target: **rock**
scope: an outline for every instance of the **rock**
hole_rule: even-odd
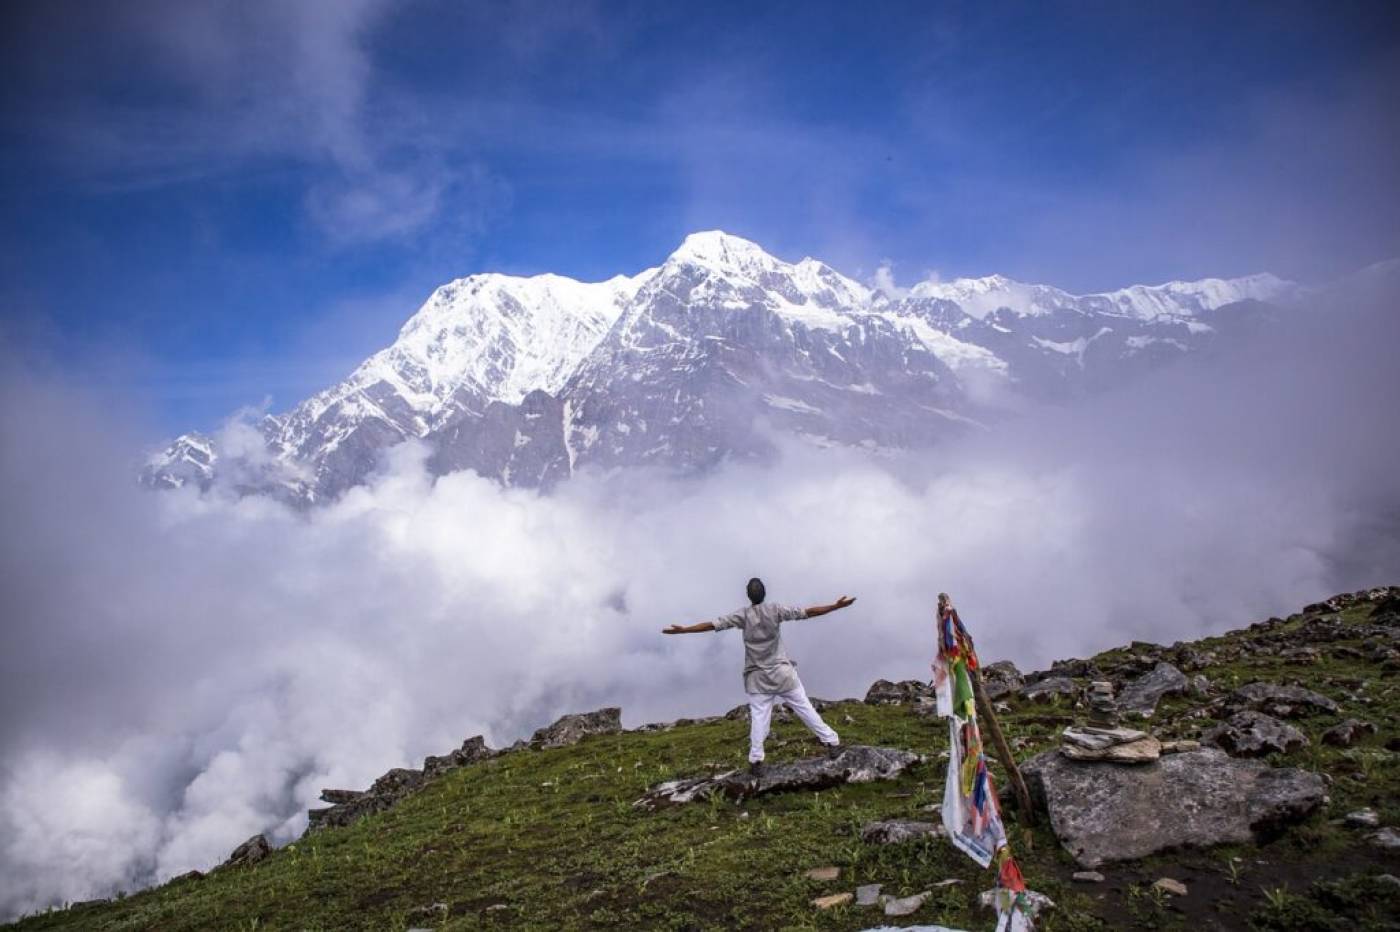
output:
[[[1022,766],[1024,775],[1047,813],[1058,840],[1083,868],[1096,869],[1107,863],[1136,859],[1177,847],[1203,847],[1226,843],[1248,843],[1312,813],[1324,803],[1325,785],[1318,775],[1295,769],[1271,769],[1258,761],[1235,759],[1214,748],[1170,755],[1136,768],[1070,760],[1056,751],[1044,752]]]
[[[1201,747],[1201,742],[1193,740],[1176,740],[1162,743],[1161,754],[1170,754],[1181,753],[1199,750]]]
[[[1219,747],[1235,757],[1259,757],[1274,753],[1287,753],[1308,745],[1309,741],[1302,732],[1288,724],[1261,712],[1247,710],[1236,713],[1225,722],[1208,731],[1203,737],[1203,743]]]
[[[1064,744],[1071,745],[1088,750],[1105,750],[1111,747],[1138,741],[1150,737],[1149,733],[1138,730],[1123,728],[1102,728],[1090,726],[1071,726],[1064,729],[1060,737]]]
[[[1387,873],[1376,876],[1376,881],[1382,884],[1393,887],[1400,887],[1400,877]]]
[[[1378,624],[1385,625],[1395,625],[1400,624],[1400,596],[1390,596],[1374,605],[1369,617]]]
[[[813,906],[821,910],[826,910],[850,904],[853,898],[853,894],[849,892],[844,892],[816,898],[811,901]]]
[[[927,891],[922,893],[902,898],[888,897],[883,897],[884,907],[884,915],[893,917],[909,915],[919,910],[932,893]]]
[[[1129,764],[1147,763],[1157,760],[1161,755],[1161,743],[1155,738],[1148,736],[1136,741],[1112,746],[1102,750],[1091,750],[1072,745],[1062,745],[1061,754],[1074,760],[1106,762]]]
[[[1359,828],[1374,828],[1379,826],[1379,814],[1374,810],[1368,807],[1347,814],[1344,821],[1348,827]]]
[[[407,768],[392,768],[374,782],[364,796],[402,796],[415,789],[423,782],[423,771]]]
[[[236,847],[221,867],[249,866],[259,863],[272,853],[273,849],[264,835],[258,834]]]
[[[1318,711],[1336,714],[1340,710],[1333,700],[1305,688],[1271,683],[1258,682],[1249,684],[1234,691],[1226,701],[1227,708],[1231,710],[1249,709],[1280,717],[1287,718]]]
[[[613,734],[621,733],[620,708],[608,707],[591,712],[565,715],[549,726],[537,730],[529,741],[530,746],[545,749],[572,746],[587,736]]]
[[[1062,676],[1050,676],[1024,686],[1020,691],[1020,695],[1025,699],[1037,702],[1049,702],[1054,700],[1058,697],[1076,697],[1080,689],[1072,680]]]
[[[1120,720],[1118,704],[1114,696],[1113,684],[1109,681],[1095,681],[1090,684],[1088,699],[1090,709],[1088,719],[1091,726],[1102,729],[1117,728]]]
[[[1062,733],[1061,753],[1075,760],[1106,761],[1125,763],[1137,763],[1155,760],[1160,756],[1161,748],[1160,742],[1145,732],[1122,728],[1074,727],[1066,727]]]
[[[1165,662],[1159,662],[1150,672],[1127,685],[1118,696],[1118,706],[1124,713],[1149,717],[1153,714],[1160,699],[1166,696],[1182,695],[1186,692],[1188,685],[1186,677],[1177,667]]]
[[[1101,883],[1106,879],[1102,873],[1095,871],[1080,871],[1073,873],[1072,878],[1075,882],[1090,883]]]
[[[448,771],[494,757],[498,752],[486,746],[484,736],[478,735],[466,739],[460,747],[446,755],[425,757],[423,772],[426,778],[434,778]]]
[[[855,905],[865,907],[878,905],[880,901],[880,892],[882,888],[883,884],[870,884],[866,885],[858,886],[855,892]]]
[[[790,790],[814,790],[849,783],[863,783],[895,778],[922,759],[919,755],[900,749],[848,745],[835,757],[821,757],[768,765],[757,778],[743,771],[731,771],[720,774],[686,778],[661,783],[651,788],[634,806],[647,810],[688,803],[718,793],[734,800]]]
[[[393,768],[377,779],[368,790],[361,792],[341,790],[323,790],[321,796],[324,801],[336,803],[329,808],[308,810],[308,833],[332,827],[343,827],[369,815],[390,808],[403,798],[421,788],[426,779],[422,771],[406,768]]]
[[[1381,848],[1389,850],[1393,850],[1400,847],[1400,834],[1390,827],[1386,827],[1368,836],[1368,840],[1374,845]]]
[[[1069,659],[1053,661],[1049,673],[1052,676],[1067,678],[1083,678],[1098,679],[1102,678],[1100,670],[1092,660],[1082,659]]]
[[[1205,676],[1201,674],[1197,674],[1188,680],[1187,689],[1190,694],[1199,698],[1207,696],[1210,694],[1212,687],[1211,681]]]
[[[906,820],[887,820],[867,823],[861,830],[862,841],[869,844],[896,844],[914,840],[940,837],[944,832],[942,825],[930,822]]]
[[[980,668],[980,674],[987,697],[991,700],[996,700],[1017,692],[1024,686],[1026,680],[1012,661],[999,661]]]
[[[1321,743],[1339,747],[1349,747],[1365,735],[1375,734],[1377,730],[1375,725],[1371,723],[1348,718],[1341,723],[1326,730],[1321,737]]]
[[[168,883],[172,884],[189,881],[195,881],[201,879],[205,876],[204,873],[198,870],[191,870],[171,878]]]
[[[1152,889],[1173,896],[1186,896],[1188,892],[1187,887],[1181,882],[1171,878],[1164,878],[1159,879],[1152,884]]]
[[[828,882],[838,880],[841,870],[838,866],[823,867],[810,869],[805,873],[805,877],[811,880],[819,882]]]
[[[865,704],[895,705],[916,703],[922,700],[931,700],[935,698],[930,684],[915,680],[908,680],[896,682],[881,679],[872,684],[864,699]]]

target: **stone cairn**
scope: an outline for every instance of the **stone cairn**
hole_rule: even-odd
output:
[[[1088,696],[1090,709],[1086,726],[1069,726],[1061,734],[1061,754],[1075,760],[1134,764],[1151,762],[1159,757],[1162,750],[1160,742],[1146,732],[1120,727],[1120,712],[1112,683],[1107,681],[1092,681]]]
[[[1119,710],[1112,683],[1107,681],[1093,681],[1090,685],[1088,698],[1090,709],[1088,720],[1090,725],[1097,728],[1110,729],[1117,728],[1120,722]]]

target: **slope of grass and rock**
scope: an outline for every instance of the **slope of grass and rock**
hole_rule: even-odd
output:
[[[995,917],[977,901],[993,879],[947,843],[938,824],[947,734],[924,683],[880,681],[864,699],[821,704],[850,746],[840,758],[823,758],[803,726],[779,714],[770,744],[770,771],[760,782],[737,773],[747,729],[744,708],[722,717],[622,730],[616,709],[568,717],[510,749],[492,750],[477,738],[417,769],[392,770],[366,790],[329,789],[305,836],[280,850],[250,838],[223,867],[110,900],[70,906],[22,919],[15,930],[522,929],[861,929],[897,923],[990,929]],[[1219,636],[1164,647],[1140,642],[1024,675],[1008,663],[988,665],[983,679],[1043,810],[1034,823],[1003,801],[1012,842],[1029,885],[1055,902],[1040,922],[1048,930],[1183,929],[1400,929],[1400,587],[1341,596]],[[1102,719],[1113,695],[1117,722]]]

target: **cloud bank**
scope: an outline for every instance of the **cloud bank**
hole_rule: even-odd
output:
[[[1400,581],[1400,485],[1393,406],[1400,380],[1387,354],[1399,336],[1393,303],[1363,308],[1351,300],[1303,314],[1289,335],[1178,368],[1066,411],[1043,410],[962,446],[891,457],[789,444],[777,466],[730,465],[698,481],[644,473],[578,476],[551,496],[501,488],[469,473],[430,480],[420,445],[395,448],[374,483],[319,511],[298,515],[260,498],[139,491],[132,480],[132,445],[110,402],[10,359],[0,370],[0,479],[6,519],[0,538],[0,585],[7,646],[0,668],[0,914],[136,887],[217,862],[253,832],[294,839],[322,786],[363,786],[390,766],[414,765],[478,732],[503,745],[562,713],[620,703],[626,724],[721,712],[742,701],[738,637],[661,638],[664,624],[708,618],[741,604],[743,581],[758,573],[776,600],[806,604],[856,594],[855,609],[788,629],[789,648],[815,696],[859,696],[875,677],[923,677],[930,646],[930,606],[938,590],[953,592],[987,659],[1010,658],[1027,668],[1139,638],[1167,642],[1227,629],[1338,590]]]

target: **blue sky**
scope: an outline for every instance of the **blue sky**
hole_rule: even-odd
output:
[[[290,406],[384,344],[437,283],[482,269],[602,278],[656,264],[691,230],[719,227],[752,238],[786,259],[812,254],[859,278],[890,262],[897,280],[996,272],[1085,292],[1137,282],[1263,271],[1319,282],[1400,253],[1400,59],[1393,3],[950,4],[594,3],[170,2],[5,3],[0,26],[0,332],[36,356],[75,366],[143,413],[153,437],[214,424],[238,405]]]

